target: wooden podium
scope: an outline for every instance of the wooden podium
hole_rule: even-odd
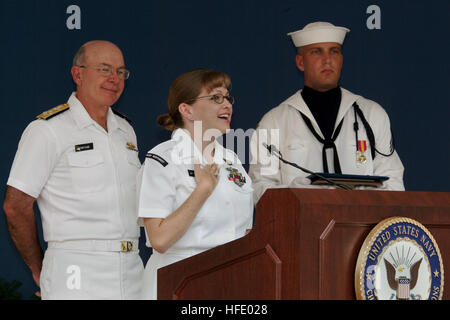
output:
[[[449,299],[450,291],[450,193],[428,192],[362,191],[307,189],[286,189],[269,189],[257,204],[255,224],[251,233],[244,237],[165,267],[158,270],[158,299],[343,299],[355,299],[354,275],[358,254],[365,238],[373,227],[382,220],[394,216],[409,217],[423,224],[433,235],[439,247],[444,265],[444,277],[445,285],[443,299]]]

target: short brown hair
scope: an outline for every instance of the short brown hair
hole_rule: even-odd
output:
[[[167,129],[171,131],[175,129],[183,127],[183,120],[178,108],[181,103],[186,103],[194,100],[200,93],[202,89],[206,89],[209,92],[218,87],[223,87],[228,88],[231,84],[230,77],[225,73],[204,68],[198,68],[184,73],[177,77],[171,85],[169,92],[168,101],[169,113],[161,115],[157,118],[157,123]]]

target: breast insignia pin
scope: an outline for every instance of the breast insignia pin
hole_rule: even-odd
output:
[[[246,183],[246,179],[244,175],[241,173],[235,168],[231,167],[227,167],[226,170],[229,171],[228,178],[228,180],[232,181],[237,185],[240,187],[241,187]]]
[[[136,146],[131,142],[126,142],[126,147],[131,150],[138,152],[138,150]]]

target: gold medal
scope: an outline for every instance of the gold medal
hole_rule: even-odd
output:
[[[366,162],[366,160],[367,160],[364,152],[358,151],[356,153],[356,160],[358,164],[362,164]]]
[[[356,154],[356,158],[357,164],[362,164],[366,162],[367,160],[366,155],[365,157],[365,152],[367,149],[367,141],[365,140],[358,140],[358,144]]]

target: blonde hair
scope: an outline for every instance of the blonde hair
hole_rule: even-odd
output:
[[[205,89],[209,92],[218,87],[223,87],[228,88],[231,84],[230,78],[226,73],[203,68],[198,68],[184,73],[177,77],[170,87],[168,101],[169,113],[160,115],[157,119],[158,124],[171,131],[184,126],[183,119],[178,109],[179,105],[182,103],[187,103],[196,99],[202,90]]]

